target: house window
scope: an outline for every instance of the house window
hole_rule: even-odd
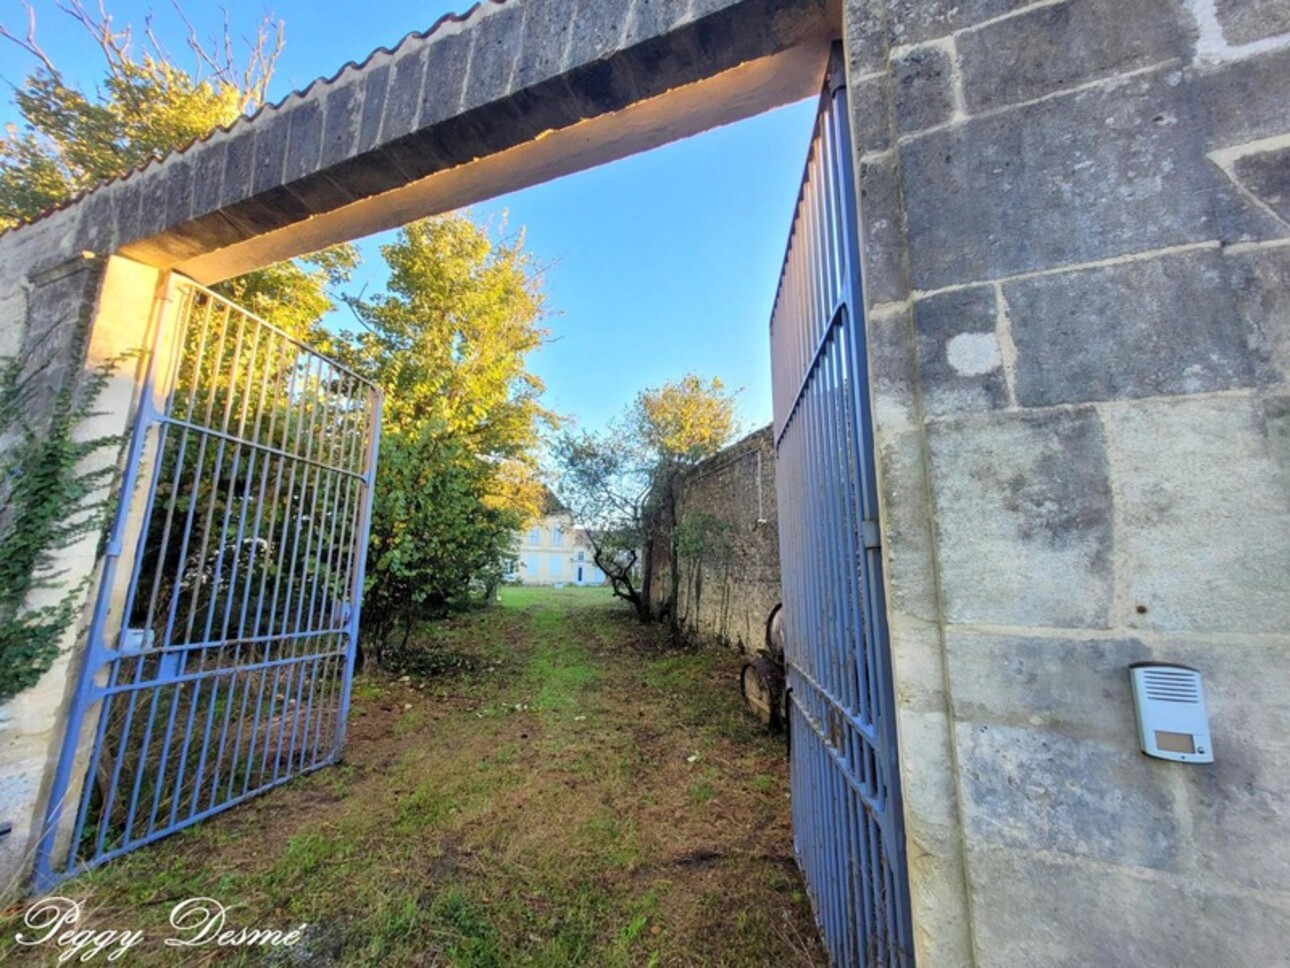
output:
[[[579,562],[585,562],[585,551],[578,551],[575,555],[575,560]]]
[[[531,545],[537,545],[541,543],[541,529],[538,527],[533,527],[528,534],[528,543]]]
[[[549,556],[549,574],[552,576],[558,576],[562,574],[562,564],[563,560],[561,555],[553,554]]]
[[[552,528],[552,545],[557,546],[562,546],[564,534],[562,527],[557,525]]]

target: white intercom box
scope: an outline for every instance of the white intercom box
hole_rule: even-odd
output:
[[[1201,678],[1198,671],[1186,666],[1164,663],[1136,663],[1130,667],[1139,731],[1140,744],[1143,752],[1154,757],[1187,763],[1211,763],[1214,759]]]

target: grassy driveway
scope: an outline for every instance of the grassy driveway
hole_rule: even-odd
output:
[[[117,964],[436,965],[804,965],[824,963],[791,851],[786,775],[781,741],[765,736],[741,707],[736,684],[737,658],[727,652],[672,652],[655,629],[642,628],[602,589],[508,589],[498,607],[422,628],[403,674],[361,676],[356,684],[345,760],[63,886],[59,892],[83,903],[82,929],[143,929],[146,938]],[[300,944],[275,950],[165,947],[170,910],[177,902],[199,894],[227,906],[229,927],[290,929],[307,922]],[[54,964],[50,948],[15,949],[12,911],[0,939],[0,958]]]

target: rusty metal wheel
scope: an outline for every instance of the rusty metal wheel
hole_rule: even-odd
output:
[[[781,727],[782,720],[781,713],[784,684],[783,669],[764,653],[759,653],[755,658],[743,664],[740,677],[741,692],[746,703],[763,725],[773,732],[777,732]]]
[[[765,625],[765,652],[776,661],[782,664],[784,655],[782,603],[777,603],[770,612]]]

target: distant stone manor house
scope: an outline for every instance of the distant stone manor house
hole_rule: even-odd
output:
[[[508,563],[505,579],[527,585],[560,585],[590,586],[603,584],[606,578],[594,561],[594,553],[584,530],[576,525],[571,514],[548,492],[544,516],[516,535],[514,560]]]

